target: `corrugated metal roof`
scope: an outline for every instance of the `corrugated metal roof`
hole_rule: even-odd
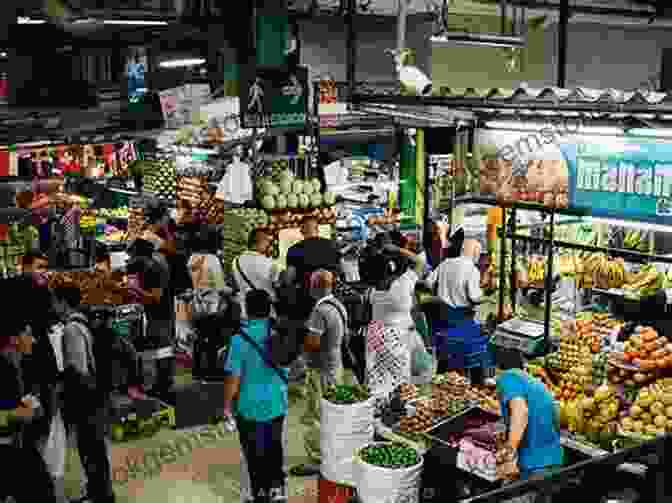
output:
[[[535,88],[524,86],[516,89],[494,88],[458,88],[442,87],[432,97],[498,100],[517,102],[534,101],[564,102],[573,103],[604,103],[624,105],[647,105],[672,104],[672,94],[652,92],[646,90],[626,91],[611,89],[601,90],[581,87],[573,89],[564,89],[555,87]],[[387,96],[399,94],[400,90],[399,86],[395,84],[385,85],[373,85],[362,84],[356,90],[357,94],[365,96],[376,95]]]

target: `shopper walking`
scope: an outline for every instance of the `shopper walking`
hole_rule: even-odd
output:
[[[174,406],[175,400],[173,387],[176,369],[175,356],[175,308],[170,283],[170,268],[164,257],[154,250],[159,244],[142,239],[134,241],[129,250],[129,262],[127,268],[129,275],[129,286],[137,295],[144,308],[147,324],[144,344],[142,348],[145,360],[154,362],[156,370],[156,380],[151,390],[154,396]]]
[[[319,474],[321,457],[320,438],[320,404],[324,389],[344,382],[345,378],[342,357],[341,346],[347,332],[348,320],[346,308],[333,294],[335,276],[331,271],[319,270],[312,273],[309,284],[311,297],[316,301],[307,323],[308,333],[305,340],[304,347],[306,352],[308,368],[306,372],[305,383],[307,401],[306,409],[301,421],[305,428],[304,437],[304,445],[310,463],[292,468],[291,473],[297,476],[310,476]],[[348,380],[352,383],[352,378],[348,373]]]
[[[105,373],[101,362],[99,371],[94,352],[94,341],[87,317],[80,312],[81,292],[75,285],[68,285],[54,289],[54,304],[58,313],[62,314],[65,324],[63,340],[65,383],[65,414],[66,422],[75,434],[80,458],[86,475],[87,485],[83,501],[89,500],[94,503],[113,503],[115,498],[112,488],[111,463],[107,433],[109,389],[105,389]]]
[[[532,477],[542,476],[562,467],[562,450],[560,440],[560,424],[559,413],[554,400],[544,384],[523,371],[522,356],[511,361],[502,367],[503,372],[497,377],[497,391],[502,413],[506,426],[506,432],[503,444],[496,456],[498,464],[497,471],[500,479],[506,482],[521,480],[527,480]],[[535,503],[540,501],[538,494],[534,491],[514,499],[510,503]]]
[[[266,503],[286,501],[282,432],[288,409],[287,381],[288,377],[287,370],[275,366],[269,361],[265,349],[273,327],[270,319],[271,299],[267,292],[260,290],[253,290],[247,293],[245,305],[248,318],[242,322],[240,334],[234,336],[225,367],[229,375],[225,382],[225,413],[228,417],[235,413],[242,451],[247,462],[252,491],[249,500],[255,503]],[[235,409],[233,403],[236,396]]]
[[[274,304],[277,300],[276,289],[280,276],[280,271],[275,262],[271,257],[273,237],[266,232],[258,229],[251,232],[248,241],[248,251],[234,259],[232,265],[233,277],[238,291],[237,298],[240,304],[243,318],[247,317],[245,306],[245,298],[250,291],[257,290],[263,290],[268,294]]]
[[[24,438],[25,429],[43,414],[42,407],[26,393],[22,358],[31,354],[35,340],[29,322],[30,316],[21,306],[25,306],[29,298],[25,289],[21,290],[21,282],[14,280],[4,280],[2,298],[7,303],[20,302],[3,314],[3,329],[0,335],[0,411],[0,471],[5,475],[0,486],[0,499],[12,496],[16,503],[27,503],[39,501],[50,503],[57,503],[53,481],[45,463],[35,443]]]

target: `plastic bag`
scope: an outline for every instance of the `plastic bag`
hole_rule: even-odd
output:
[[[321,398],[321,426],[320,430],[321,466],[321,474],[325,479],[339,483],[354,484],[353,465],[352,453],[373,441],[374,429],[374,399],[350,405],[338,405]]]
[[[65,475],[67,436],[64,423],[59,410],[54,416],[51,424],[50,433],[42,449],[42,453],[46,466],[53,479],[63,478]]]
[[[357,490],[361,503],[420,503],[421,477],[425,460],[420,455],[420,462],[412,467],[395,469],[385,468],[368,464],[358,457],[355,458],[355,476]],[[374,443],[369,445],[378,445]]]

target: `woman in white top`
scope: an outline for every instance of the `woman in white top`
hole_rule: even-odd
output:
[[[280,277],[280,269],[270,256],[270,252],[272,244],[272,238],[268,233],[255,229],[250,235],[248,244],[249,250],[235,259],[232,265],[233,277],[238,290],[238,298],[242,311],[242,317],[246,319],[245,304],[245,296],[253,289],[265,290],[270,296],[273,302],[277,302],[276,287]],[[276,312],[272,310],[272,317]]]
[[[415,300],[415,286],[419,278],[413,267],[409,267],[409,261],[396,254],[385,253],[371,257],[365,267],[376,281],[376,286],[368,293],[372,311],[372,323],[367,334],[367,382],[374,392],[391,392],[398,384],[411,382],[411,356],[417,344],[423,344],[416,331],[412,311]],[[387,365],[391,361],[395,361],[396,365]]]

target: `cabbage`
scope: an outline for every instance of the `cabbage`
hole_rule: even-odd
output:
[[[320,192],[322,187],[321,188],[321,183],[319,179],[318,178],[314,178],[310,180],[315,192]]]
[[[262,206],[267,210],[273,210],[275,207],[275,199],[272,195],[267,195],[263,197],[262,202]]]
[[[311,194],[316,193],[312,184],[308,182],[306,182],[303,187],[303,193],[304,193],[310,196]]]
[[[287,207],[290,208],[298,208],[299,204],[299,199],[297,194],[289,194],[287,197]]]
[[[292,183],[290,179],[286,178],[285,178],[280,181],[279,185],[280,191],[283,194],[288,194],[292,192]]]
[[[279,187],[275,184],[270,184],[268,192],[265,192],[265,194],[275,196],[279,195],[280,193]]]
[[[323,197],[324,200],[324,204],[328,206],[334,206],[336,203],[336,196],[334,193],[330,192],[326,192]]]
[[[299,202],[299,206],[302,208],[306,208],[310,206],[310,201],[309,197],[305,194],[300,194],[298,197]]]
[[[304,184],[303,181],[296,179],[298,180],[294,180],[293,185],[293,191],[295,194],[299,194],[303,193]]]
[[[317,193],[319,194],[313,194],[311,197],[311,206],[314,207],[318,207],[322,205],[322,198],[321,194]]]
[[[283,209],[287,208],[287,198],[285,195],[281,194],[277,196],[276,197],[276,208],[279,209]]]

